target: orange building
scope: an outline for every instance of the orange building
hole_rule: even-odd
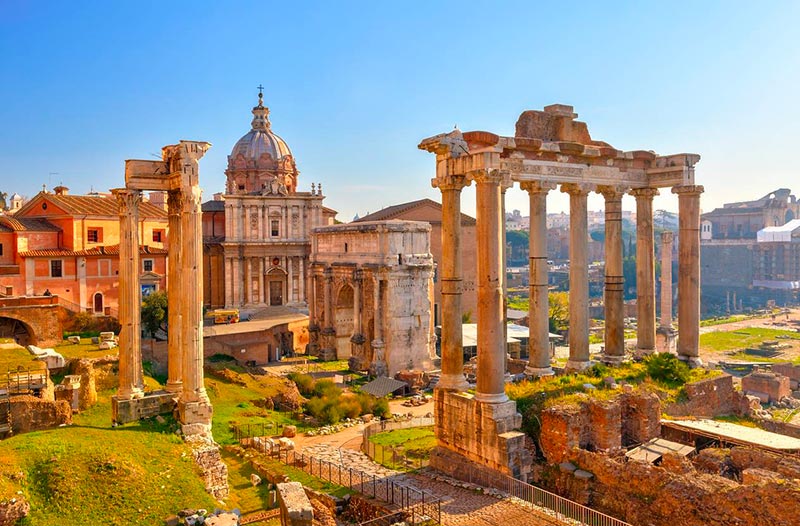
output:
[[[60,186],[55,188],[53,193],[42,191],[26,203],[12,215],[0,215],[0,295],[13,296],[40,296],[50,294],[59,296],[59,303],[74,311],[82,310],[97,314],[116,315],[118,299],[119,237],[119,216],[117,203],[113,196],[100,194],[84,195],[68,195],[68,188]],[[142,267],[142,288],[144,294],[166,287],[167,214],[164,209],[149,202],[143,202],[140,208],[140,244]]]

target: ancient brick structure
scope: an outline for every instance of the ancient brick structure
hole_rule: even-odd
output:
[[[742,392],[759,397],[764,402],[776,402],[785,397],[791,396],[790,378],[773,372],[755,371],[750,374],[742,378]]]

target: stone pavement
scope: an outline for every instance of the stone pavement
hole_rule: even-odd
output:
[[[303,453],[348,468],[357,469],[381,478],[392,477],[395,482],[438,496],[441,500],[442,524],[446,526],[504,526],[510,524],[517,526],[536,526],[571,525],[577,523],[556,517],[550,510],[533,506],[517,499],[503,496],[492,490],[481,491],[475,486],[450,479],[431,471],[425,470],[418,474],[407,474],[388,469],[375,463],[361,452],[347,449],[339,449],[321,444],[305,447]]]

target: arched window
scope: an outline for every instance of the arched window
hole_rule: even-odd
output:
[[[98,292],[94,294],[93,301],[93,311],[96,313],[102,313],[104,309],[104,302],[102,293]]]

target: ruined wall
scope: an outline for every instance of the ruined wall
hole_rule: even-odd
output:
[[[745,397],[735,389],[732,376],[725,374],[720,376],[687,384],[685,386],[686,402],[668,404],[665,408],[665,412],[671,416],[679,417],[686,416],[692,416],[700,418],[712,418],[720,415],[745,414],[748,402]]]
[[[65,401],[50,401],[27,395],[10,397],[10,406],[12,433],[17,434],[32,431],[48,429],[72,423],[72,410],[70,404]]]
[[[772,372],[788,377],[790,381],[790,388],[794,390],[798,388],[798,384],[800,381],[800,365],[796,365],[791,363],[776,363],[771,366]]]
[[[15,526],[22,518],[26,517],[30,510],[30,505],[23,497],[19,496],[11,500],[0,502],[0,526]]]
[[[79,396],[79,409],[83,410],[94,405],[97,401],[97,392],[109,389],[115,389],[118,385],[118,356],[106,356],[101,358],[72,360],[70,363],[70,373],[81,377]]]
[[[660,435],[661,427],[661,401],[655,393],[643,391],[623,394],[622,407],[622,444],[626,446],[644,443],[652,438]]]
[[[192,435],[186,439],[192,450],[192,455],[194,460],[200,471],[200,475],[204,482],[206,491],[215,498],[219,500],[223,500],[227,498],[229,493],[228,480],[228,468],[221,458],[219,446],[210,439],[199,435]]]
[[[755,371],[750,374],[742,378],[742,392],[756,396],[760,398],[762,402],[776,402],[785,397],[791,396],[790,378],[782,375],[770,372]]]

